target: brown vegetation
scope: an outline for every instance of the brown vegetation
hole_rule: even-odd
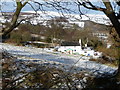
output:
[[[102,86],[102,89],[108,88],[117,89],[115,90],[119,89],[118,84],[115,83],[117,82],[115,78],[111,79],[107,78],[106,79],[102,77],[97,77],[93,75],[94,74],[89,72],[85,70],[84,70],[77,72],[71,72],[72,70],[67,71],[59,68],[53,67],[49,65],[44,65],[32,63],[19,61],[15,61],[18,59],[16,58],[15,58],[10,54],[5,51],[5,52],[2,53],[2,57],[3,56],[1,60],[2,64],[2,89],[14,89],[29,88],[34,89],[39,88],[43,89],[44,88],[48,89],[53,88],[58,88],[75,89],[84,89],[82,90],[91,89],[97,89],[97,90],[101,88]],[[107,84],[108,80],[111,83]],[[25,71],[29,69],[31,71]]]

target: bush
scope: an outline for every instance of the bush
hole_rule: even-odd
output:
[[[22,42],[30,41],[31,40],[31,36],[29,32],[23,32],[22,37]]]
[[[15,66],[15,62],[14,62],[16,58],[14,57],[10,54],[5,51],[3,51],[1,52],[2,58],[1,60],[2,64],[2,87],[3,89],[10,88],[14,86],[14,82],[13,84],[14,78],[13,80],[14,77],[12,76],[16,73],[14,71],[16,70]]]
[[[18,61],[10,54],[6,52],[3,52],[2,55],[3,56],[2,61],[2,88],[3,90],[7,89],[26,88],[48,88],[46,89],[53,88],[67,88],[72,89],[81,88],[85,87],[86,83],[86,80],[92,79],[89,77],[84,78],[86,73],[82,71],[79,73],[71,73],[55,67],[54,66],[44,65],[43,65],[32,63],[28,61],[26,63],[23,61]],[[81,84],[82,82],[82,86]],[[28,71],[29,70],[31,71]]]
[[[49,37],[47,37],[46,40],[47,43],[51,43],[51,38]]]
[[[20,44],[21,40],[22,42],[22,37],[20,33],[18,32],[12,32],[10,36],[10,40],[14,41],[15,43]]]
[[[15,31],[11,33],[10,36],[10,41],[14,42],[18,44],[22,44],[20,43],[25,42],[31,40],[31,36],[29,32],[25,31]]]
[[[108,48],[99,46],[98,48],[97,46],[97,50],[103,53],[104,56],[107,56],[112,58],[113,59],[119,59],[119,49],[117,48]]]

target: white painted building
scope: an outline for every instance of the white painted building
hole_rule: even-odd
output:
[[[86,47],[86,49],[82,49],[81,42],[81,40],[79,40],[80,46],[60,46],[58,49],[59,52],[71,54],[78,54],[84,56],[95,58],[97,58],[101,56],[102,54],[103,53],[97,52],[93,50],[89,47]]]

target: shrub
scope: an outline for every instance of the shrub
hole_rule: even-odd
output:
[[[13,80],[14,77],[12,76],[16,73],[14,71],[16,70],[15,66],[15,62],[13,61],[15,61],[15,57],[14,57],[10,54],[5,51],[3,51],[1,52],[2,56],[1,62],[2,64],[2,87],[3,89],[10,88],[14,86],[14,82],[13,84],[14,78]]]
[[[31,36],[29,32],[23,32],[22,37],[22,42],[30,41],[31,40]]]
[[[46,40],[47,43],[51,43],[51,38],[49,37],[47,37]]]
[[[10,41],[14,42],[18,44],[22,44],[20,43],[25,42],[31,40],[31,36],[29,32],[25,31],[15,31],[11,33],[10,36]]]
[[[21,40],[22,42],[22,37],[20,33],[18,32],[12,32],[10,36],[10,39],[17,43],[18,44],[20,44]]]

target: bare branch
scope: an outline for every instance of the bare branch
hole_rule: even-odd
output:
[[[27,0],[22,4],[22,8],[23,7],[31,0]]]
[[[92,4],[89,0],[82,2],[81,2],[78,0],[77,0],[78,4],[83,6],[88,9],[96,10],[99,11],[103,11],[107,9],[105,8],[99,7]]]

